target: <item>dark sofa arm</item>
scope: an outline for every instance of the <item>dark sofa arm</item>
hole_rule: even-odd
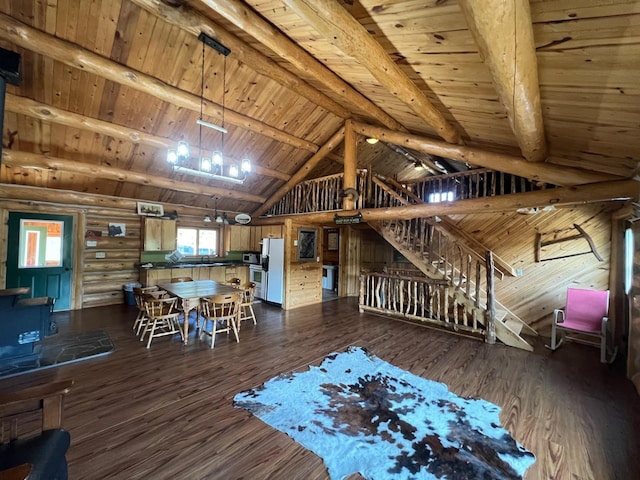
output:
[[[32,387],[0,395],[0,417],[14,418],[19,415],[41,410],[42,417],[41,433],[34,437],[18,438],[17,424],[10,429],[10,442],[0,445],[0,479],[14,479],[27,478],[36,480],[62,480],[67,479],[67,466],[65,455],[70,445],[70,437],[69,433],[60,428],[62,421],[63,398],[72,385],[72,381],[60,382]]]
[[[4,394],[0,394],[0,417],[3,417],[38,410],[42,410],[42,430],[61,428],[62,416],[63,397],[69,390],[73,384],[71,380],[27,388],[17,391]]]

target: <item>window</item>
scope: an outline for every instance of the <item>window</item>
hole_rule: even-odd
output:
[[[20,222],[20,250],[18,268],[27,268],[58,267],[62,266],[62,243],[64,222],[59,221],[31,220],[23,219]]]
[[[434,203],[448,201],[453,201],[454,199],[454,193],[453,191],[450,191],[446,192],[433,192],[429,194],[428,198],[428,202],[430,203]]]
[[[627,294],[630,292],[633,285],[633,274],[634,252],[634,237],[632,228],[627,228],[625,232],[625,291]]]
[[[216,228],[193,228],[177,227],[177,250],[184,255],[191,256],[219,256],[219,247],[220,231]]]

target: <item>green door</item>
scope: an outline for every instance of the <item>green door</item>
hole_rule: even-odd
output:
[[[69,310],[71,297],[73,217],[64,215],[52,215],[17,212],[9,213],[7,256],[7,288],[30,287],[32,297],[48,296],[55,299],[54,310]]]

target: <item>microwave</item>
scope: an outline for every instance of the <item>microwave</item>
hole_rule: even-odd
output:
[[[242,256],[243,263],[250,264],[259,264],[260,262],[260,255],[256,253],[244,253]]]

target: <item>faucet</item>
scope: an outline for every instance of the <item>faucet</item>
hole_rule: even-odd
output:
[[[211,256],[209,255],[204,255],[202,256],[201,257],[201,264],[205,264],[211,263]]]

